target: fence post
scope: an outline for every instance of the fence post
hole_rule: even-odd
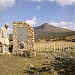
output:
[[[54,53],[55,51],[55,41],[54,43]]]

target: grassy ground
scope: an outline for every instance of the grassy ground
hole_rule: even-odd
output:
[[[36,57],[32,58],[28,58],[17,56],[10,56],[10,57],[7,55],[0,55],[0,75],[26,75],[24,72],[25,69],[27,69],[27,65],[30,63],[35,65],[37,67],[41,65],[42,61],[42,60],[39,59],[42,57],[37,58],[39,57],[34,58]]]
[[[52,56],[54,55],[50,56],[50,54],[47,56],[40,55],[33,57],[33,56],[29,58],[27,58],[19,56],[15,56],[11,55],[10,57],[7,55],[0,55],[0,75],[75,75],[75,72],[74,74],[75,70],[75,59],[71,58],[65,58],[67,57],[63,58],[64,57],[60,58],[62,57]],[[33,70],[32,68],[29,69],[27,65],[29,65],[30,64],[34,65],[34,66]],[[45,69],[46,67],[47,69],[48,70]]]

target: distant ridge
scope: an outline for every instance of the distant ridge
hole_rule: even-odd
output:
[[[35,33],[39,31],[40,32],[66,32],[73,31],[68,29],[56,27],[50,24],[45,23],[37,27],[34,27],[35,31]]]
[[[48,39],[53,38],[61,38],[73,35],[75,34],[75,32],[71,30],[63,28],[57,27],[54,26],[46,23],[43,24],[37,27],[34,27],[35,34],[35,38],[38,39],[38,38],[41,39],[39,38],[44,39],[42,38],[47,39],[50,38]]]

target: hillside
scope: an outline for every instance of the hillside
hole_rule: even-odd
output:
[[[63,28],[56,27],[52,25],[45,23],[37,27],[34,27],[35,31],[35,33],[45,32],[52,32],[50,33],[55,32],[53,33],[58,32],[67,32],[71,31],[71,30]],[[38,31],[39,31],[40,32],[38,32]]]
[[[75,35],[75,31],[70,30],[68,29],[56,27],[52,25],[45,23],[37,27],[34,27],[35,34],[35,38],[38,39],[44,39],[42,38],[47,39],[60,38],[62,38]]]

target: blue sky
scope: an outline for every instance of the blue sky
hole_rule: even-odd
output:
[[[74,14],[75,10],[74,5],[75,4],[73,0],[0,0],[0,27],[4,25],[5,23],[9,23],[10,25],[10,29],[12,29],[12,25],[13,21],[24,21],[32,25],[33,26],[38,26],[44,23],[49,23],[55,26],[60,27],[66,28],[70,29],[75,30]]]

